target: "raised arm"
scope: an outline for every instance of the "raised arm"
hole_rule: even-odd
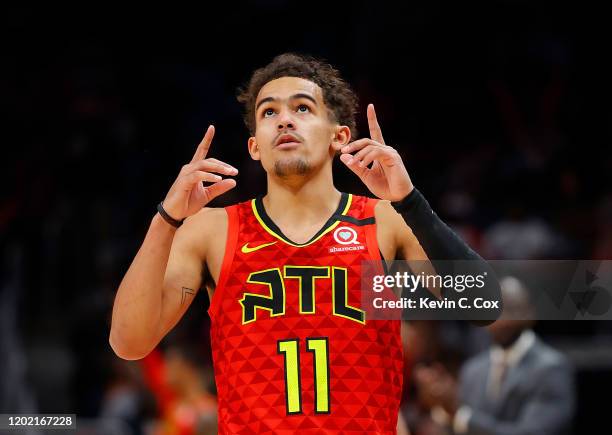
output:
[[[438,274],[453,276],[486,276],[485,285],[481,288],[474,287],[467,296],[473,301],[479,299],[501,303],[501,291],[494,272],[490,265],[473,250],[449,227],[439,218],[419,191],[415,189],[400,155],[394,148],[385,144],[373,105],[369,104],[367,111],[368,123],[371,137],[357,140],[341,148],[341,161],[358,176],[374,195],[392,202],[383,204],[377,208],[377,215],[388,216],[387,222],[394,225],[398,250],[402,257],[408,260],[429,259]],[[466,318],[479,325],[486,325],[495,320],[501,313],[501,307],[495,310],[453,310],[462,318]],[[450,299],[456,301],[465,296],[459,291],[434,292],[436,296]]]
[[[237,170],[229,165],[212,158],[206,158],[214,133],[214,127],[210,126],[198,147],[190,163],[183,167],[163,202],[163,207],[170,218],[180,222],[197,213],[198,217],[187,219],[184,225],[177,229],[157,213],[153,218],[143,242],[119,287],[114,302],[109,343],[119,357],[130,360],[139,359],[147,355],[176,323],[187,309],[201,284],[202,266],[205,260],[206,249],[195,241],[196,235],[205,233],[205,227],[213,225],[214,212],[201,209],[211,200],[237,185],[234,179],[223,179],[219,174],[230,176],[237,175]],[[213,182],[205,187],[201,182]],[[210,224],[205,220],[210,216]]]

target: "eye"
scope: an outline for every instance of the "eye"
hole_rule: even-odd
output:
[[[301,113],[306,113],[310,111],[309,107],[308,106],[304,104],[300,104],[297,111]],[[306,110],[301,110],[304,109]]]
[[[263,110],[263,117],[268,117],[273,115],[274,114],[274,110],[270,108]]]

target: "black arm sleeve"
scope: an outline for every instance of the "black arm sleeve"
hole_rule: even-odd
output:
[[[455,314],[459,314],[459,318],[467,319],[480,326],[492,323],[501,314],[502,304],[499,284],[492,267],[438,217],[422,194],[415,187],[412,192],[401,201],[392,204],[396,211],[400,214],[411,229],[433,265],[437,273],[441,275],[486,275],[485,284],[482,288],[474,287],[462,293],[444,287],[442,296],[451,300],[467,297],[471,304],[477,298],[493,301],[498,301],[499,306],[497,310],[483,310],[479,309],[463,310],[455,310]]]

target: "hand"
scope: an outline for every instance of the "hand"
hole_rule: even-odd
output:
[[[414,187],[398,152],[393,148],[385,144],[380,127],[378,123],[373,105],[369,104],[367,110],[368,123],[371,137],[357,140],[341,148],[340,160],[359,177],[373,194],[382,199],[393,201],[399,201],[408,195]],[[373,167],[368,168],[371,162]],[[357,152],[353,155],[349,154]]]
[[[183,166],[177,178],[171,187],[163,202],[163,206],[167,213],[174,219],[181,220],[198,212],[211,200],[236,186],[236,181],[232,179],[224,179],[215,173],[233,176],[239,173],[237,169],[228,164],[213,158],[206,158],[215,130],[212,124],[207,130],[190,163]],[[204,187],[203,181],[215,183]]]

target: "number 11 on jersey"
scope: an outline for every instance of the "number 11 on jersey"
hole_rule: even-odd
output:
[[[279,340],[277,344],[278,353],[284,355],[285,387],[287,414],[297,414],[302,412],[301,387],[299,343],[299,339],[290,339],[286,340]],[[327,337],[306,338],[306,347],[307,351],[313,354],[313,363],[315,382],[315,413],[330,413],[329,394],[329,349]]]

